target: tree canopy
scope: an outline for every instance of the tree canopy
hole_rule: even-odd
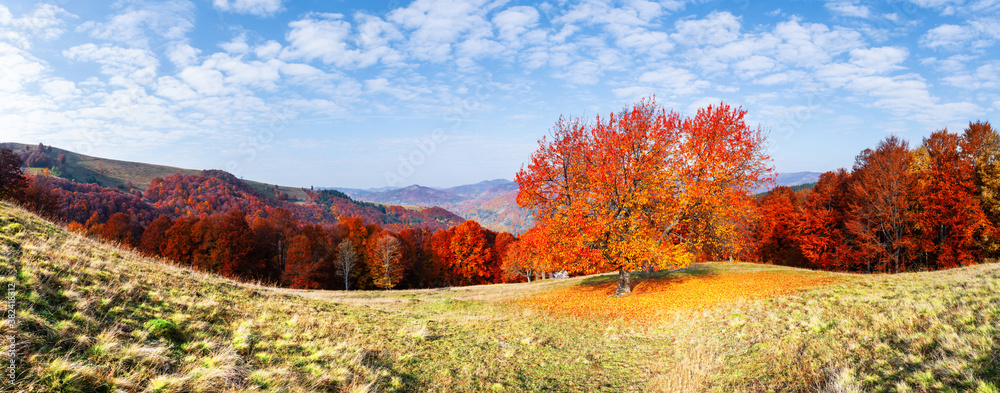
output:
[[[594,121],[559,118],[550,137],[543,138],[527,167],[522,167],[516,178],[520,188],[517,200],[522,207],[534,209],[536,222],[552,239],[553,249],[573,271],[592,272],[619,269],[618,295],[630,292],[629,272],[641,268],[661,268],[685,266],[693,260],[694,254],[736,233],[741,210],[751,206],[750,190],[769,178],[768,156],[764,152],[765,135],[761,128],[751,128],[744,123],[745,110],[721,103],[698,110],[694,117],[685,117],[661,107],[651,97],[606,118],[598,116]]]

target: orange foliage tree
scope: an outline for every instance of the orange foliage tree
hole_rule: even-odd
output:
[[[491,264],[493,260],[493,251],[487,235],[487,231],[474,221],[469,220],[454,228],[450,243],[450,249],[452,253],[451,266],[451,272],[455,280],[461,285],[481,283],[492,278],[491,271]]]
[[[989,122],[982,121],[971,122],[963,133],[960,143],[961,153],[964,159],[972,163],[975,173],[975,181],[976,195],[989,222],[989,232],[985,234],[979,246],[987,255],[994,256],[1000,255],[1000,209],[1000,136]]]
[[[948,268],[976,263],[981,256],[977,246],[982,235],[988,231],[989,225],[980,202],[976,197],[975,170],[972,161],[961,159],[959,152],[959,136],[941,129],[924,139],[922,149],[918,152],[926,155],[917,172],[915,195],[920,208],[916,218],[920,231],[917,237],[918,249],[927,257],[926,266],[933,268]]]
[[[560,118],[552,131],[551,140],[543,138],[529,165],[517,173],[520,189],[517,200],[520,206],[534,210],[535,220],[553,239],[554,249],[571,267],[586,271],[619,270],[618,295],[631,292],[630,271],[642,268],[661,268],[686,265],[692,260],[692,252],[704,246],[707,238],[695,228],[696,221],[709,215],[718,216],[712,231],[735,231],[738,223],[739,212],[750,207],[749,190],[766,180],[770,168],[765,165],[769,159],[764,152],[764,134],[761,129],[748,127],[743,120],[746,111],[723,104],[700,109],[693,118],[683,118],[658,106],[653,99],[646,99],[632,107],[593,122]]]
[[[541,231],[539,227],[533,227],[520,236],[518,240],[507,246],[504,253],[501,267],[504,277],[509,280],[514,280],[524,276],[530,284],[532,277],[538,277],[551,268],[551,258],[548,257],[549,253],[547,238]]]
[[[371,254],[373,257],[369,264],[370,274],[373,280],[374,285],[383,289],[390,289],[396,286],[405,275],[406,267],[403,263],[404,261],[402,257],[403,248],[401,243],[398,238],[388,231],[383,231],[376,235],[374,241],[369,245],[373,248]]]

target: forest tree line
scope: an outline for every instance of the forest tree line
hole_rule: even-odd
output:
[[[874,149],[866,149],[857,156],[853,168],[824,173],[812,188],[796,192],[788,187],[778,187],[757,200],[757,218],[747,229],[745,239],[752,244],[743,258],[765,262],[822,269],[863,272],[898,272],[943,269],[979,263],[984,259],[1000,257],[1000,136],[988,122],[972,122],[961,134],[941,130],[933,133],[912,149],[906,141],[894,136],[887,137]]]
[[[330,289],[420,288],[505,282],[518,278],[516,271],[506,274],[502,266],[506,250],[517,239],[512,234],[490,231],[472,220],[454,224],[456,215],[440,208],[423,209],[418,215],[401,207],[357,203],[334,191],[307,192],[311,199],[309,205],[282,203],[279,207],[230,174],[220,171],[206,171],[200,176],[177,175],[154,179],[145,192],[107,188],[43,175],[23,175],[24,158],[36,157],[47,148],[41,147],[19,152],[3,149],[0,158],[5,164],[1,198],[11,200],[45,217],[66,223],[71,231],[106,240],[201,271],[217,273],[233,279],[261,282],[295,288]],[[387,217],[396,221],[384,226],[378,222]]]

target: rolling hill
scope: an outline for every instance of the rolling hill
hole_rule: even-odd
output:
[[[62,200],[63,217],[68,221],[86,222],[91,213],[98,213],[101,223],[117,212],[147,211],[145,224],[157,215],[166,214],[174,218],[183,215],[209,214],[215,209],[238,209],[247,214],[281,208],[288,209],[304,221],[317,224],[332,224],[344,217],[359,217],[369,224],[377,224],[396,232],[410,227],[434,230],[446,228],[462,223],[463,218],[441,208],[409,208],[354,200],[342,193],[326,194],[298,188],[273,185],[240,179],[219,169],[202,171],[92,157],[49,146],[0,143],[4,147],[9,147],[29,157],[29,161],[44,158],[43,165],[28,168],[28,173],[41,174],[48,168],[52,177],[48,178],[46,188],[55,190]]]
[[[50,150],[45,153],[54,161],[61,155],[65,155],[66,161],[64,168],[54,172],[53,175],[76,182],[85,183],[93,183],[105,188],[124,189],[131,183],[132,188],[144,191],[149,187],[152,180],[157,177],[165,178],[177,173],[190,176],[200,175],[202,171],[198,170],[151,164],[102,158],[82,154],[52,146],[44,146]],[[277,186],[279,191],[287,193],[296,200],[305,200],[306,194],[301,188],[281,186]],[[5,142],[0,143],[0,147],[8,147],[15,151],[22,151],[26,148],[36,152],[39,145],[30,145],[19,143]],[[269,188],[275,186],[259,182],[244,180],[248,184],[258,189]],[[41,173],[42,168],[28,168],[28,173],[36,174]]]
[[[14,326],[4,322],[4,333],[17,341],[12,388],[34,392],[311,392],[506,391],[615,392],[780,391],[784,392],[935,391],[996,392],[1000,382],[997,357],[1000,329],[1000,264],[986,264],[944,271],[887,275],[853,275],[740,263],[702,263],[677,271],[635,275],[639,282],[629,298],[607,297],[616,279],[608,274],[559,280],[446,289],[362,292],[285,290],[239,283],[181,268],[77,235],[0,201],[0,269],[13,273],[0,276],[0,287],[13,290]]]
[[[335,188],[356,199],[370,202],[429,207],[438,206],[453,212],[466,219],[476,221],[485,227],[495,231],[503,231],[519,234],[533,226],[533,219],[529,210],[520,207],[515,203],[518,187],[517,183],[504,179],[495,179],[472,184],[440,189],[414,185],[402,188],[365,190],[345,188]]]

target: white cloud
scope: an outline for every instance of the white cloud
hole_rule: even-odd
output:
[[[255,47],[253,50],[255,54],[258,58],[265,59],[269,59],[277,57],[280,53],[282,48],[281,44],[273,40],[271,40],[263,44]]]
[[[865,5],[854,4],[852,3],[840,1],[828,1],[825,5],[826,8],[836,15],[840,16],[862,18],[869,18],[871,11],[869,7]]]
[[[74,82],[59,78],[52,78],[41,83],[41,90],[47,95],[53,99],[59,101],[66,100],[77,97],[81,92],[76,86]]]
[[[873,104],[877,107],[888,110],[899,116],[905,116],[929,124],[943,124],[957,119],[974,117],[983,110],[977,105],[969,102],[938,103],[940,99],[931,95],[928,90],[929,86],[918,76],[913,74],[897,76],[864,76],[855,78],[846,84],[848,88],[862,94],[866,94],[876,99]]]
[[[659,87],[656,93],[670,96],[690,95],[698,93],[711,85],[709,82],[702,80],[695,74],[687,70],[673,67],[666,66],[653,71],[643,73],[638,79],[639,82]]]
[[[943,24],[928,31],[921,37],[919,42],[923,46],[934,49],[965,50],[970,47],[980,49],[992,46],[1000,39],[1000,20],[993,18],[982,18],[969,21],[966,25]]]
[[[788,71],[771,74],[754,80],[754,83],[759,85],[770,86],[781,84],[794,83],[803,83],[809,79],[808,75],[805,72],[796,70]]]
[[[777,65],[777,64],[772,58],[759,55],[754,55],[732,65],[735,69],[742,72],[744,75],[753,76],[766,72],[773,71]]]
[[[251,49],[249,45],[246,41],[246,34],[242,34],[235,37],[231,40],[227,42],[222,43],[219,45],[222,49],[231,54],[241,55],[248,53]]]
[[[145,49],[125,48],[113,46],[98,46],[94,44],[85,44],[76,46],[63,51],[63,55],[71,60],[93,62],[100,64],[100,71],[111,78],[112,83],[124,86],[134,84],[147,85],[153,83],[159,62],[155,54]]]
[[[539,13],[535,8],[527,6],[515,6],[500,12],[491,19],[498,33],[498,38],[511,43],[519,43],[525,34],[538,25],[539,17]]]
[[[721,45],[735,40],[738,38],[741,25],[739,18],[727,12],[716,12],[709,14],[705,19],[695,19],[678,21],[675,25],[677,33],[674,36],[674,41],[690,46],[713,45]]]
[[[23,90],[27,84],[31,83],[40,79],[45,71],[47,67],[42,63],[23,50],[7,43],[0,42],[0,67],[3,71],[0,75],[0,92],[5,93],[19,92]]]
[[[776,45],[777,59],[787,63],[805,66],[817,66],[829,63],[833,57],[841,53],[864,46],[861,34],[854,30],[839,27],[831,29],[825,25],[812,23],[801,24],[795,20],[785,22],[781,22],[774,29],[774,37],[780,40]]]
[[[942,79],[947,83],[953,86],[969,90],[990,89],[1000,89],[1000,61],[993,61],[977,67],[972,73],[962,73],[945,77]]]
[[[0,4],[0,40],[4,40],[24,49],[29,49],[31,45],[31,40],[35,38],[47,41],[59,38],[65,31],[62,27],[65,18],[74,18],[75,16],[56,6],[48,4],[39,4],[31,12],[15,18],[6,6]]]
[[[122,3],[118,3],[114,6],[123,9],[119,12],[108,17],[106,22],[102,23],[92,21],[81,24],[76,30],[80,31],[89,31],[91,37],[126,43],[132,46],[148,48],[153,46],[151,39],[180,40],[194,28],[195,12],[196,8],[192,2],[187,0],[154,1],[141,2],[126,6]]]
[[[213,6],[217,9],[222,11],[246,14],[251,14],[259,16],[270,16],[275,14],[282,10],[282,0],[213,0]]]
[[[944,24],[928,31],[928,32],[921,37],[920,41],[922,45],[931,48],[947,47],[960,48],[963,43],[970,41],[975,38],[975,32],[968,28],[962,26],[949,24]]]
[[[186,43],[175,43],[168,48],[166,54],[168,58],[176,67],[186,67],[194,63],[201,51],[198,49],[193,47]]]
[[[323,62],[344,68],[367,67],[374,65],[381,60],[387,63],[392,63],[402,60],[398,52],[388,46],[388,42],[401,38],[399,32],[391,25],[376,17],[364,14],[358,14],[356,19],[360,21],[360,34],[355,35],[351,23],[347,22],[342,14],[311,14],[306,18],[289,23],[290,31],[285,35],[290,45],[284,49],[281,55],[282,60],[303,59],[308,60],[319,59]]]
[[[171,76],[165,76],[159,78],[157,81],[156,92],[159,96],[175,101],[183,101],[194,100],[200,96],[187,84]]]
[[[880,73],[901,69],[900,65],[908,56],[908,50],[900,47],[878,47],[874,48],[861,48],[850,50],[851,63],[873,74]]]
[[[469,1],[451,0],[417,0],[406,7],[393,10],[387,18],[408,31],[407,35],[406,50],[410,56],[416,59],[439,63],[449,60],[453,53],[453,47],[464,38],[483,39],[492,37],[492,24],[485,18],[486,14],[499,5],[495,3],[488,3],[484,0]]]

